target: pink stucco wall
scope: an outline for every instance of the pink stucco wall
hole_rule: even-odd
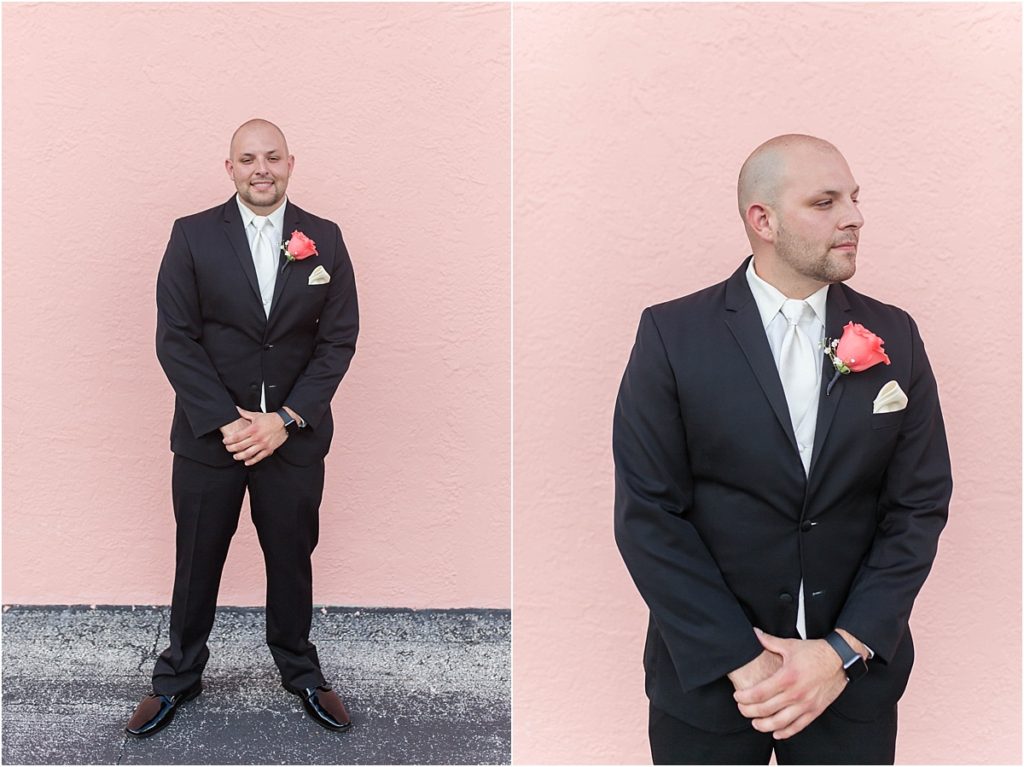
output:
[[[3,599],[4,603],[168,603],[174,558],[168,432],[173,396],[154,354],[156,273],[174,218],[222,203],[235,191],[222,167],[231,133],[244,119],[263,115],[283,127],[297,161],[288,194],[299,206],[340,223],[353,258],[360,296],[362,330],[355,360],[334,401],[337,434],[329,457],[319,547],[314,557],[315,600],[327,604],[427,607],[509,607],[509,36],[510,10],[506,4],[5,4],[3,15]],[[263,561],[246,509],[223,577],[222,604],[263,604]]]
[[[912,616],[919,659],[903,704],[897,760],[903,763],[1019,763],[1021,758],[1020,567],[1020,148],[1020,5],[754,4],[714,5],[517,4],[513,12],[515,233],[514,262],[515,359],[514,758],[519,763],[649,762],[641,659],[646,611],[618,556],[612,537],[611,417],[614,399],[642,308],[726,278],[749,251],[735,206],[735,176],[744,158],[762,140],[785,131],[810,132],[838,144],[862,187],[861,208],[866,219],[854,288],[909,309],[920,324],[940,386],[957,484],[937,563]]]

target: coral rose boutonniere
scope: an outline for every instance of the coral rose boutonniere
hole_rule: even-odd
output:
[[[318,254],[315,243],[299,230],[294,230],[289,240],[282,244],[281,248],[289,262],[298,260],[302,260]]]
[[[892,364],[883,347],[884,340],[858,323],[850,322],[844,326],[842,338],[833,340],[825,339],[824,351],[829,357],[836,371],[826,390],[826,396],[829,395],[834,385],[841,375],[864,371],[879,363]]]

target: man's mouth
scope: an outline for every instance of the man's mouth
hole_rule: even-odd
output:
[[[263,191],[267,190],[273,186],[273,181],[259,181],[257,182],[251,182],[251,186]]]

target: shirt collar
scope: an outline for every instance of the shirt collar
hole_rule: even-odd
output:
[[[283,232],[283,224],[286,205],[287,207],[287,197],[285,197],[281,204],[271,213],[266,217],[274,227],[275,231],[279,233]],[[257,215],[249,208],[245,205],[238,194],[236,192],[236,200],[242,219],[244,227],[248,230],[249,225]]]
[[[746,277],[760,314],[765,329],[779,312],[787,298],[784,294],[757,274],[754,267],[754,260],[752,257],[746,271]],[[826,285],[805,299],[814,312],[819,322],[824,326],[825,322],[827,296],[829,285]]]

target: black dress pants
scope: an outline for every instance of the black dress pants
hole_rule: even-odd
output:
[[[266,606],[266,639],[284,683],[297,689],[325,684],[315,647],[308,641],[312,617],[312,579],[311,556],[318,539],[318,514],[323,491],[324,461],[308,466],[294,466],[273,455],[252,466],[212,467],[177,455],[173,456],[172,495],[176,526],[176,565],[170,617],[170,643],[156,661],[152,687],[157,694],[173,695],[183,692],[200,679],[210,654],[206,643],[213,625],[220,581],[231,539],[237,527],[245,491],[249,491],[251,512],[265,560],[267,579]]]
[[[890,765],[894,763],[897,726],[897,712],[895,706],[873,722],[856,722],[842,717],[828,709],[802,731],[786,740],[774,741],[771,734],[758,732],[751,726],[749,730],[725,734],[706,732],[675,718],[651,705],[650,710],[649,733],[654,764],[768,764],[773,750],[779,765],[835,764]]]

